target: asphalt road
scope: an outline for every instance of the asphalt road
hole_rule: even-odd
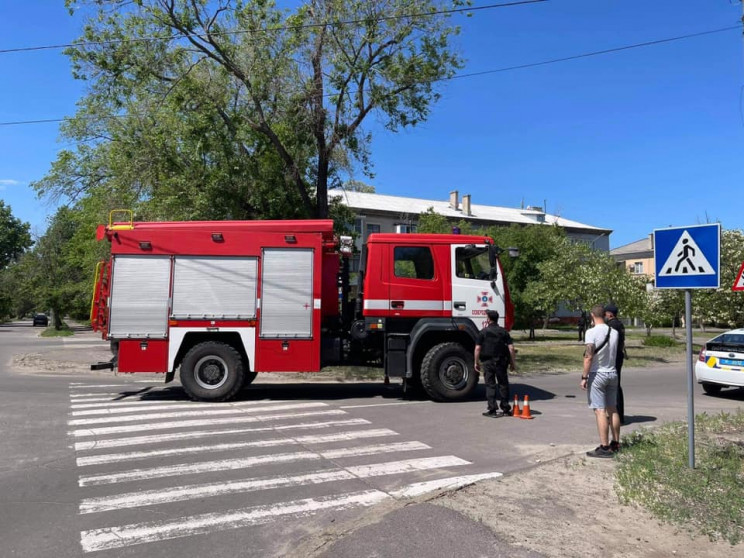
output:
[[[90,556],[217,557],[290,555],[297,542],[319,529],[369,512],[372,506],[397,498],[408,498],[432,489],[515,473],[553,458],[595,447],[597,438],[594,422],[578,384],[579,372],[518,378],[512,382],[512,393],[530,396],[534,421],[483,418],[483,389],[473,401],[446,404],[403,400],[398,386],[375,384],[269,383],[262,378],[236,401],[225,405],[188,402],[177,383],[166,386],[139,377],[90,375],[19,374],[8,369],[13,353],[81,354],[97,341],[91,336],[45,340],[28,323],[0,327],[0,535],[3,557]],[[685,368],[666,367],[623,371],[629,429],[686,417]],[[720,397],[708,397],[696,386],[696,412],[741,409],[744,390],[727,391]],[[391,523],[387,540],[406,540],[408,531],[404,521]],[[477,541],[471,540],[473,554],[460,547],[461,555],[481,555]],[[443,532],[441,545],[452,544],[452,538]]]

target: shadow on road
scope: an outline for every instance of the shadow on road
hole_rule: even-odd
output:
[[[380,382],[328,383],[298,382],[281,383],[259,383],[251,385],[238,394],[235,401],[289,401],[367,399],[378,397],[393,401],[423,401],[429,399],[424,393],[405,394],[399,382],[386,385]],[[150,386],[139,389],[123,388],[111,399],[122,402],[129,400],[158,401],[185,401],[190,399],[180,385],[166,386]],[[511,393],[519,397],[520,403],[527,394],[531,401],[543,401],[557,397],[554,393],[526,384],[511,384]],[[480,383],[468,399],[463,399],[462,403],[485,400],[485,387]]]
[[[10,331],[16,329],[26,329],[34,327],[31,321],[25,322],[12,322],[0,323],[0,331]]]
[[[703,394],[703,396],[715,399],[724,399],[732,401],[744,401],[744,388],[738,388],[728,389],[724,388],[717,394]]]
[[[653,416],[639,415],[627,415],[626,413],[625,418],[623,425],[628,426],[626,425],[641,423],[649,422],[653,422],[657,421],[657,417]]]

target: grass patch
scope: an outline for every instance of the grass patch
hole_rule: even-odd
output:
[[[650,347],[675,347],[679,345],[677,341],[667,336],[655,335],[657,336],[651,336],[645,337],[642,341],[642,345]]]
[[[64,321],[59,331],[53,327],[48,327],[39,334],[43,337],[58,337],[71,336],[75,334]]]
[[[520,373],[533,373],[567,371],[575,371],[580,370],[583,364],[583,356],[584,346],[579,344],[573,345],[538,345],[516,345],[517,351],[517,368]]]
[[[623,439],[625,449],[617,458],[616,490],[623,504],[636,503],[648,508],[656,517],[686,529],[708,536],[712,540],[723,539],[734,545],[744,540],[744,411],[739,410],[734,414],[722,413],[718,415],[696,415],[696,469],[688,468],[688,444],[687,423],[670,423],[653,430],[638,431]]]

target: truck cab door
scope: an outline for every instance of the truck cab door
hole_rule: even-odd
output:
[[[503,278],[500,267],[496,261],[496,277],[492,278],[487,245],[461,244],[451,246],[452,306],[452,316],[459,318],[468,318],[480,329],[485,326],[487,321],[486,310],[495,310],[499,312],[499,325],[505,326],[506,309],[505,292]]]

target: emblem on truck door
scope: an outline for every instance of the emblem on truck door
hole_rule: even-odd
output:
[[[480,304],[480,306],[485,308],[489,306],[493,301],[493,297],[489,295],[489,293],[484,291],[479,294],[477,299]]]

